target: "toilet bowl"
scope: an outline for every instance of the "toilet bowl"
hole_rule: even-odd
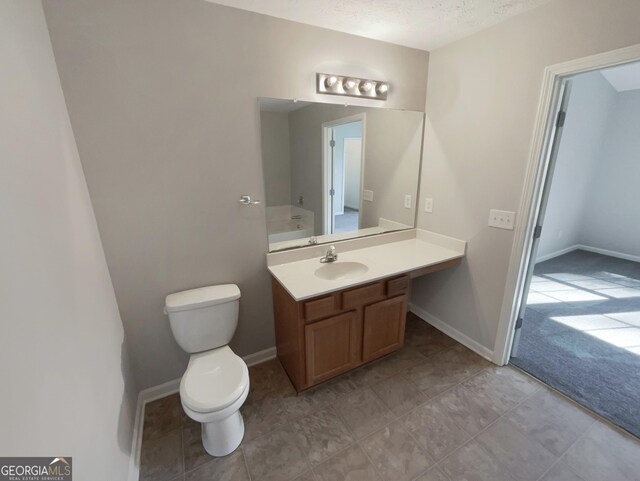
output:
[[[192,419],[202,424],[202,439],[205,450],[213,456],[224,456],[234,451],[242,440],[244,433],[244,423],[239,409],[247,398],[250,384],[247,365],[227,345],[204,353],[192,355],[187,369],[181,380],[180,387],[180,398],[185,413]]]
[[[212,456],[225,456],[233,452],[241,443],[244,433],[244,424],[240,409],[247,397],[250,385],[248,369],[244,361],[231,350],[228,345],[237,326],[240,292],[237,286],[230,284],[189,290],[166,296],[165,311],[169,317],[171,329],[178,343],[182,349],[192,354],[180,384],[180,399],[185,412],[192,420],[202,423],[202,440],[205,450]]]

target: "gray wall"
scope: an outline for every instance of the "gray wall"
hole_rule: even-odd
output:
[[[640,258],[640,90],[617,93],[613,101],[612,111],[606,126],[600,161],[596,167],[585,209],[586,221],[583,226],[582,237],[582,244]]]
[[[265,202],[267,206],[289,205],[291,197],[291,166],[289,148],[289,133],[288,112],[268,112],[260,112],[261,124],[261,144],[265,190]]]
[[[2,408],[0,414],[0,453],[4,456],[53,456],[62,454],[74,457],[74,480],[126,480],[131,448],[133,418],[137,393],[128,364],[124,341],[124,333],[58,75],[41,3],[35,0],[5,0],[0,3],[0,207],[0,303],[2,307],[2,334],[0,338],[0,383],[2,387]]]
[[[416,110],[424,109],[428,54],[423,52],[225,7],[200,0],[44,0],[45,11],[65,95],[127,337],[134,369],[142,389],[182,376],[188,359],[173,339],[162,307],[167,293],[210,284],[237,283],[242,291],[239,326],[231,346],[241,356],[274,346],[271,294],[266,262],[267,243],[264,206],[243,209],[236,201],[243,192],[264,199],[257,97],[339,100],[315,95],[315,72],[323,71],[388,80],[392,87],[388,101],[365,104]]]
[[[411,301],[488,350],[494,349],[514,232],[487,227],[489,210],[493,208],[518,211],[532,138],[543,72],[546,66],[634,44],[640,43],[640,31],[637,20],[640,16],[640,3],[636,0],[557,0],[430,53],[426,109],[427,115],[421,186],[421,206],[427,196],[434,199],[433,214],[425,213],[419,208],[418,223],[420,227],[469,241],[467,255],[461,267],[423,278],[414,283]]]
[[[574,77],[554,175],[537,255],[539,259],[544,259],[557,252],[582,243],[583,226],[585,225],[585,207],[591,197],[598,194],[592,185],[597,165],[603,160],[601,147],[605,141],[605,131],[617,92],[600,72],[592,72]]]
[[[302,193],[305,198],[305,207],[315,212],[315,234],[322,234],[322,138],[320,134],[323,123],[362,113],[366,113],[364,151],[364,182],[360,189],[374,190],[374,202],[363,201],[361,214],[361,227],[377,226],[380,217],[413,226],[415,217],[415,202],[411,209],[403,208],[404,194],[411,194],[415,201],[417,193],[422,135],[423,116],[422,112],[415,112],[315,104],[289,113],[290,138],[292,198],[296,199]]]

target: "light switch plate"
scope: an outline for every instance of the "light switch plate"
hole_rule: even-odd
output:
[[[369,190],[363,190],[363,200],[368,201],[373,201],[373,191]]]
[[[431,198],[426,198],[425,201],[424,207],[424,211],[428,213],[432,213],[433,211],[433,199]]]
[[[490,212],[489,222],[488,224],[489,226],[503,229],[512,230],[514,229],[515,219],[515,212],[498,210],[492,209]]]
[[[412,196],[408,194],[406,194],[404,198],[404,207],[408,209],[410,209],[412,204]]]

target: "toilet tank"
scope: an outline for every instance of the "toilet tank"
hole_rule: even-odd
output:
[[[237,327],[240,292],[239,288],[233,284],[227,284],[204,287],[180,292],[168,295],[165,301],[165,311],[169,318],[170,326],[175,339],[182,349],[190,354],[208,350],[227,345],[231,340]]]

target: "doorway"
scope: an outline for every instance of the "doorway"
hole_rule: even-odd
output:
[[[363,136],[364,130],[365,115],[361,114],[322,124],[324,145],[323,166],[324,181],[323,185],[324,227],[324,234],[330,234],[355,231],[361,228],[361,214],[362,204],[361,191],[364,156]]]
[[[524,370],[635,435],[640,436],[640,320],[640,192],[637,186],[640,173],[640,62],[627,61],[575,73],[558,76],[547,121],[547,144],[540,144],[544,160],[537,175],[539,201],[531,203],[530,243],[525,243],[518,289],[513,304],[514,322],[508,362]]]

